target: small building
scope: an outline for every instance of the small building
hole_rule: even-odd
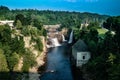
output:
[[[87,46],[83,40],[79,39],[72,47],[72,60],[73,64],[77,66],[77,67],[81,67],[82,65],[87,63],[91,56],[89,50],[88,52],[88,47]]]
[[[86,28],[90,25],[87,23],[81,23],[80,30],[84,28],[85,27]]]
[[[5,20],[1,21],[0,19],[0,25],[4,25],[7,24],[11,27],[13,27],[14,20]]]

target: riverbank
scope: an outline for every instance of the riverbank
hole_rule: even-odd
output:
[[[46,58],[45,60],[46,56],[46,50],[47,52],[46,44],[45,37],[41,36],[43,37],[41,37],[43,46],[43,50],[40,55],[36,58],[37,65],[29,69],[29,80],[39,80],[39,77],[40,75],[38,71],[39,67],[45,65],[46,61],[45,63]],[[41,69],[41,71],[42,71],[42,70]]]

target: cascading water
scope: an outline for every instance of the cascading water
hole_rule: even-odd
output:
[[[62,41],[64,42],[68,40],[65,40],[65,38],[63,34],[62,35]]]
[[[50,40],[52,44],[48,45],[47,43],[46,47],[48,48],[60,46],[62,45],[59,43],[57,38],[51,38]]]
[[[57,38],[52,38],[52,44],[55,46],[53,47],[60,46],[62,45],[59,43]]]
[[[73,29],[70,34],[70,37],[68,42],[69,44],[72,43],[73,39]]]
[[[51,43],[50,45],[46,45],[48,49],[49,48],[54,47],[61,46],[61,45],[56,37],[54,38],[49,38],[49,39]],[[73,39],[73,29],[70,34],[70,36],[68,42],[70,45],[72,43]],[[62,35],[62,41],[64,42],[68,40],[65,40],[65,38],[63,34]]]

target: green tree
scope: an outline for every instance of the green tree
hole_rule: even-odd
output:
[[[110,52],[114,52],[115,50],[115,44],[113,34],[112,35],[111,31],[109,31],[105,33],[104,44],[103,46],[105,51],[103,52],[109,53]]]
[[[4,54],[4,52],[1,48],[0,50],[0,72],[8,72],[9,71],[6,58]]]
[[[4,52],[0,47],[0,79],[5,80],[9,80],[10,78],[9,70],[7,62],[6,57],[4,54]]]
[[[13,71],[14,66],[18,63],[19,57],[19,55],[15,52],[11,54],[8,58],[8,63],[10,71]]]
[[[74,29],[74,33],[75,41],[77,41],[80,37],[80,30],[77,28]]]
[[[120,74],[120,64],[115,64],[113,65],[112,66],[112,67],[108,69],[109,75],[108,76],[108,80],[119,80],[120,79],[119,75],[120,76],[119,72]]]
[[[0,27],[1,27],[0,30],[0,41],[6,43],[6,44],[10,42],[9,41],[11,40],[11,30],[9,26],[7,25],[3,25],[1,26]]]
[[[8,7],[4,6],[0,6],[0,15],[6,14],[6,13],[10,11]]]
[[[92,58],[96,56],[98,56],[97,50],[98,46],[95,42],[96,41],[90,40],[92,41],[89,41],[88,45],[89,49],[92,54],[91,53],[92,57]]]
[[[101,80],[102,77],[102,80],[108,80],[108,76],[106,68],[107,70],[107,67],[106,62],[104,58],[102,57],[104,56],[98,56],[100,57],[96,57],[94,58],[86,64],[83,68],[83,69],[85,73],[83,73],[88,75],[87,78],[91,80]]]
[[[17,52],[19,54],[23,55],[25,51],[24,44],[23,37],[21,37],[19,36],[12,39],[10,43],[10,45],[12,52]],[[20,38],[18,40],[18,37]]]
[[[24,59],[23,60],[23,64],[22,71],[24,72],[28,72],[30,67],[32,67],[36,65],[38,63],[35,61],[35,57],[34,54],[32,54],[28,49],[27,51],[23,57]]]
[[[88,29],[95,28],[95,29],[99,28],[99,23],[97,22],[92,22],[88,25]]]
[[[17,29],[21,29],[22,28],[22,24],[20,20],[17,20],[16,27]]]
[[[119,68],[120,70],[120,60],[119,59],[117,61],[117,57],[118,58],[120,57],[120,55],[111,53],[110,52],[107,60],[108,64],[109,65],[107,69],[108,75],[108,80],[119,80],[120,79],[119,75],[120,76],[119,72],[120,74],[120,72]]]
[[[118,32],[120,31],[120,16],[116,16],[118,17],[111,17],[106,20],[106,22],[104,22],[103,26],[108,29],[111,30]]]
[[[18,20],[23,24],[21,25],[26,25],[24,24],[25,22],[25,18],[23,14],[17,14],[15,18],[14,25],[15,27],[16,25]]]
[[[113,66],[114,63],[115,58],[116,60],[116,55],[115,55],[111,53],[110,52],[107,62],[110,62]]]
[[[31,34],[28,26],[26,26],[22,28],[21,33],[25,36],[30,36]]]
[[[41,31],[40,29],[41,35],[42,35],[46,37],[47,35],[47,31],[42,27]]]
[[[93,40],[97,45],[98,41],[98,31],[96,29],[92,28],[90,30],[86,32],[83,30],[82,33],[84,37],[83,38],[88,45],[89,41]]]
[[[41,26],[42,28],[42,23],[39,21],[35,19],[34,18],[34,22],[33,20],[34,24],[32,24],[40,30],[42,29]]]
[[[42,42],[40,38],[37,38],[35,39],[36,45],[34,45],[35,49],[38,49],[36,50],[42,51],[43,50],[43,46]]]
[[[91,40],[95,41],[97,44],[98,40],[98,31],[95,29],[90,29],[89,35]]]

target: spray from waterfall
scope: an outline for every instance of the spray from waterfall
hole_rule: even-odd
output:
[[[68,43],[71,44],[73,40],[73,29],[70,34],[69,40]]]
[[[54,47],[59,46],[61,46],[61,44],[59,43],[57,38],[52,38],[52,42],[54,46]]]

